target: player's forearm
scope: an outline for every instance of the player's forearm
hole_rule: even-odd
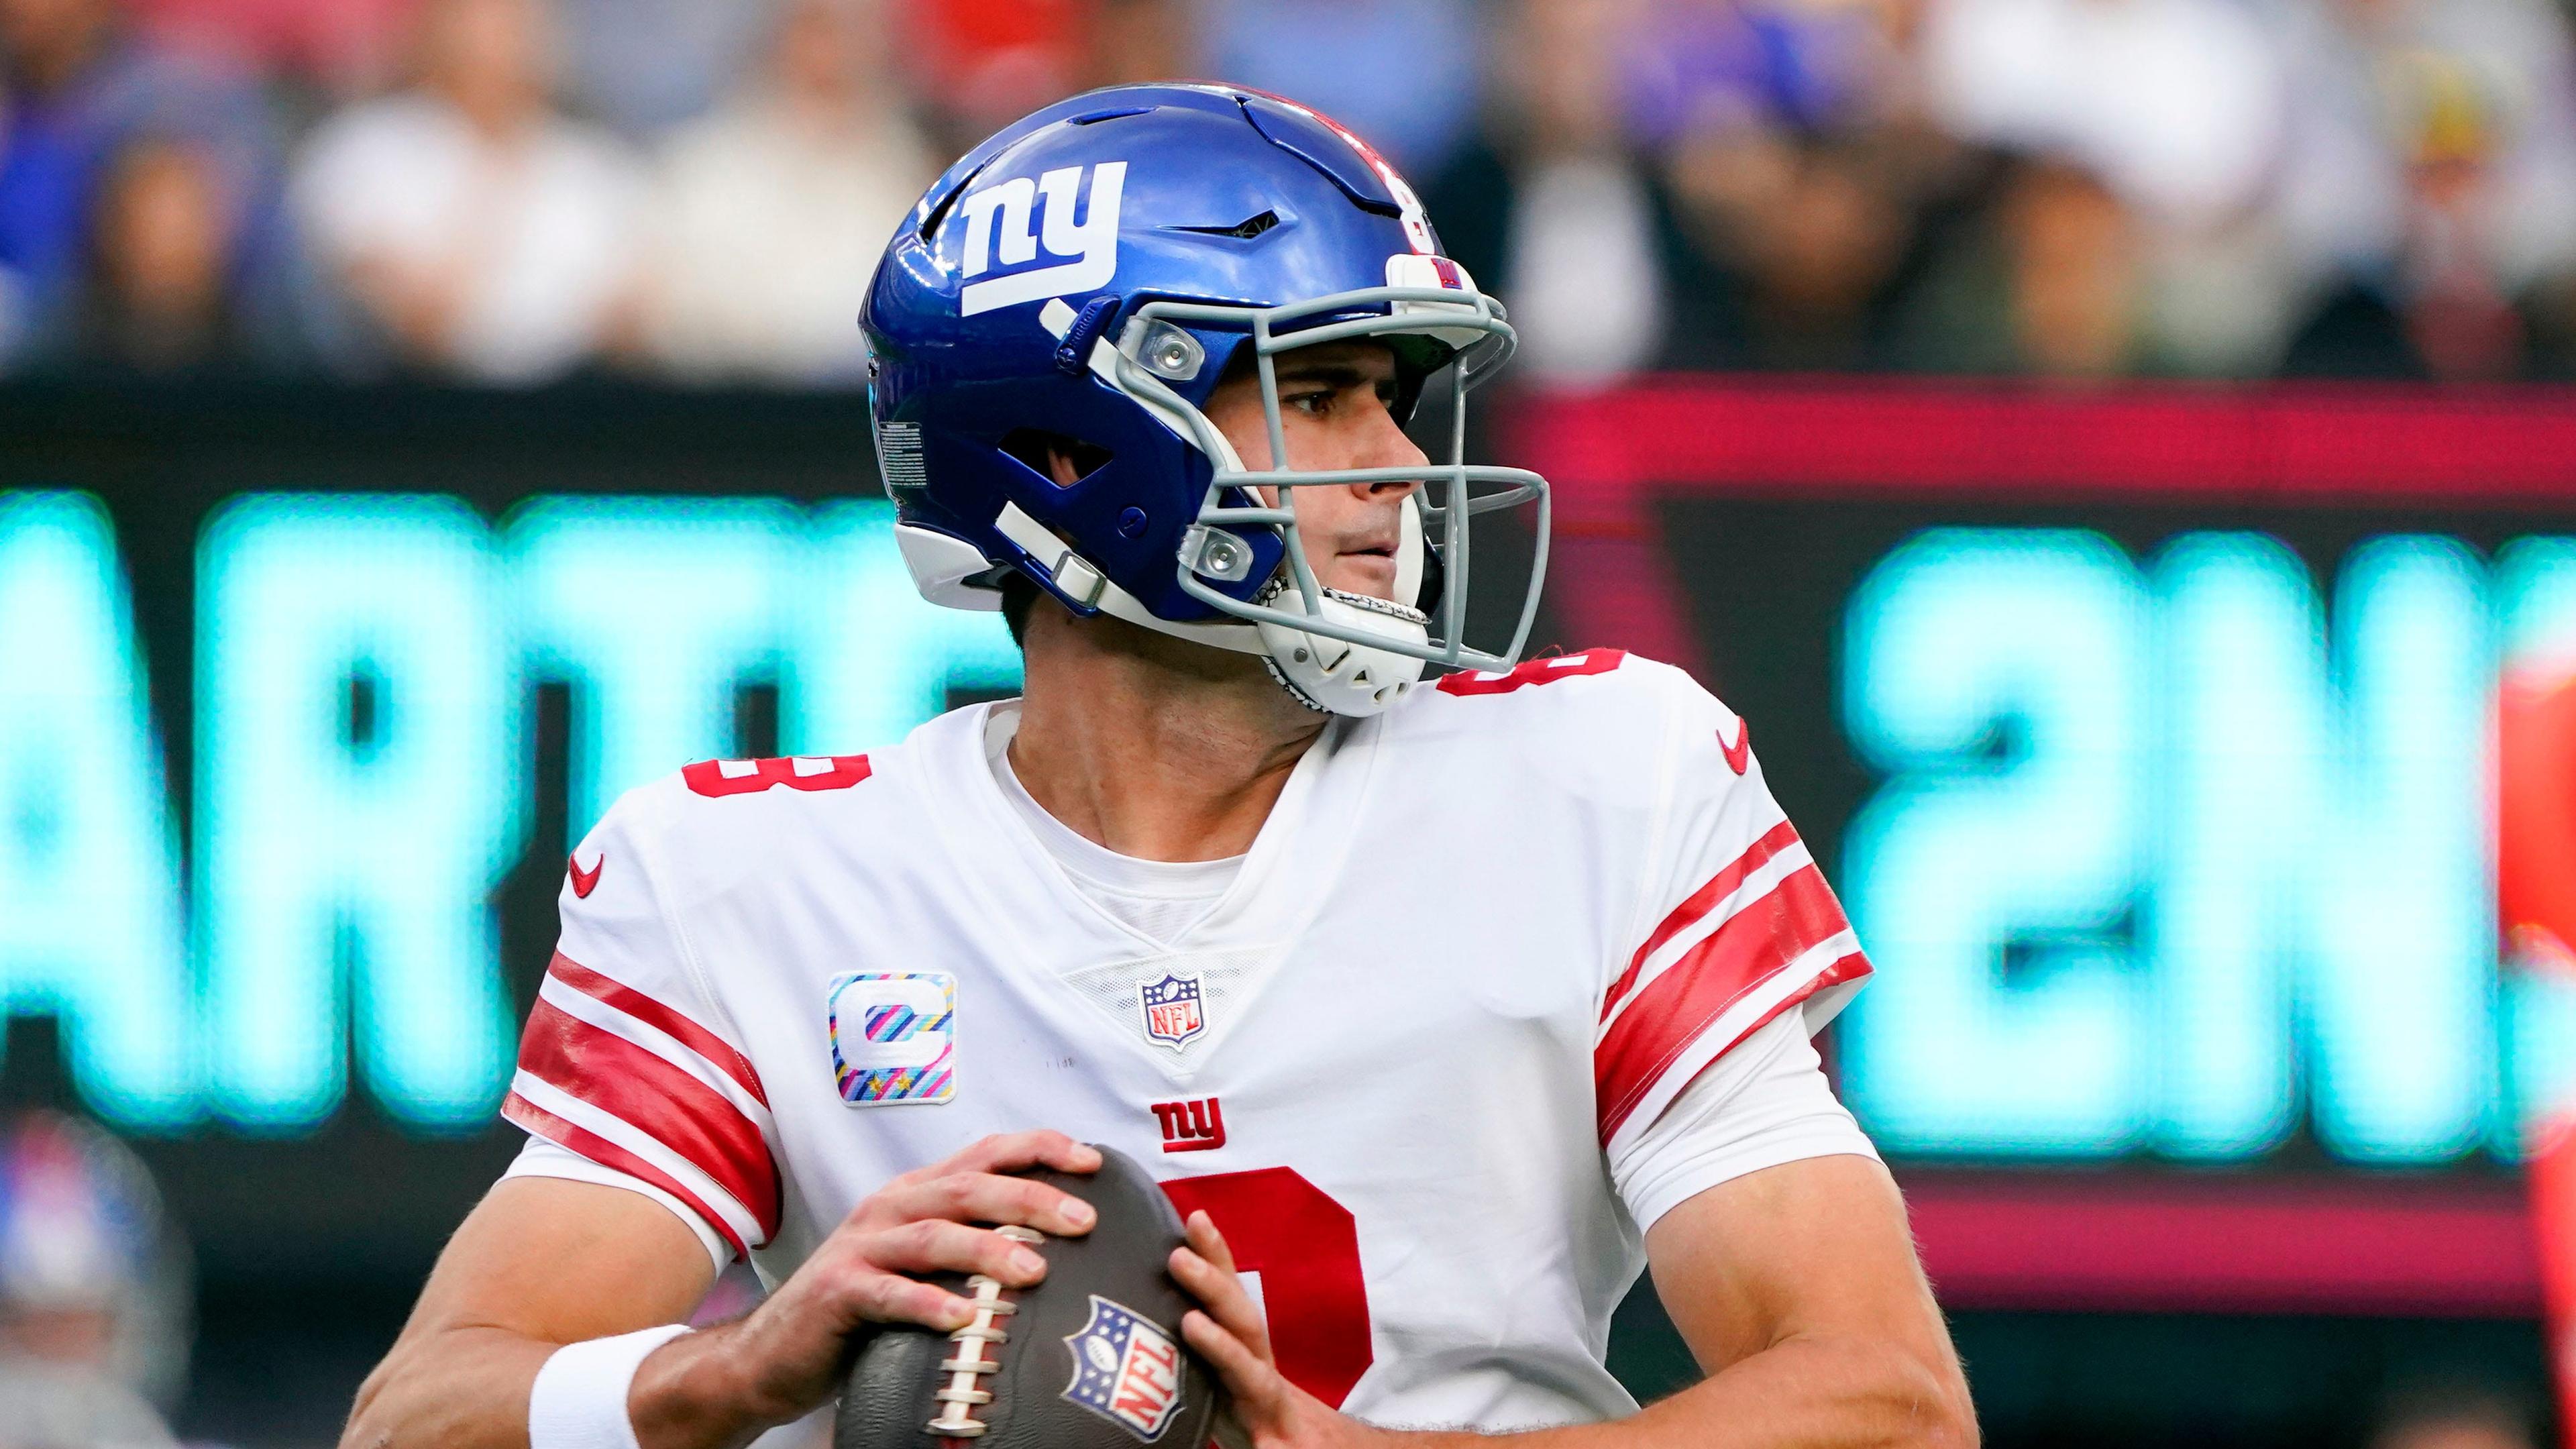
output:
[[[755,1369],[761,1353],[744,1321],[677,1337],[648,1356],[638,1368],[629,1392],[629,1415],[641,1449],[737,1449],[767,1430],[800,1418],[812,1405],[779,1398]]]
[[[530,1392],[544,1363],[561,1346],[496,1328],[454,1328],[397,1349],[361,1389],[340,1449],[527,1449]],[[629,1390],[628,1413],[642,1449],[732,1449],[799,1415],[800,1406],[766,1402],[738,1350],[739,1324],[677,1337],[644,1359]]]
[[[1922,1363],[1902,1351],[1854,1339],[1790,1338],[1626,1420],[1511,1436],[1512,1449],[1863,1449],[1974,1449],[1979,1437],[1964,1383],[1948,1365]],[[1489,1436],[1438,1433],[1394,1436],[1403,1449],[1495,1449]]]
[[[460,1327],[407,1337],[363,1383],[339,1444],[347,1449],[527,1449],[529,1392],[541,1367],[557,1346],[500,1329]]]

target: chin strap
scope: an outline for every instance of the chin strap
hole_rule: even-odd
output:
[[[1249,623],[1210,621],[1185,623],[1161,619],[1016,504],[1005,502],[994,526],[1003,536],[1030,556],[1059,592],[1072,601],[1133,624],[1175,637],[1235,652],[1258,655],[1269,653],[1256,626]]]

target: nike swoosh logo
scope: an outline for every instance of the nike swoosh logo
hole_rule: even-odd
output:
[[[568,857],[568,871],[573,890],[577,898],[587,898],[596,888],[605,865],[605,855],[603,851],[598,863],[586,872],[578,864],[577,856]]]
[[[1735,743],[1728,745],[1720,734],[1719,740],[1724,756],[1732,771],[1741,777],[1746,773],[1750,762],[1750,739],[1749,720],[1739,719],[1739,736]]]

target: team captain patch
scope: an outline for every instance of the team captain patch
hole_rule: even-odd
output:
[[[955,977],[949,973],[855,973],[835,977],[827,990],[826,1006],[830,1044],[838,1090],[846,1104],[861,1107],[946,1103],[955,1094]]]

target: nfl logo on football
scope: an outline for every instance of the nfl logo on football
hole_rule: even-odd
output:
[[[1160,981],[1144,985],[1141,994],[1145,1028],[1150,1039],[1177,1049],[1204,1029],[1201,978],[1167,974]]]
[[[1073,1378],[1061,1396],[1121,1425],[1148,1444],[1159,1437],[1181,1408],[1181,1359],[1178,1345],[1159,1325],[1132,1310],[1095,1294],[1090,1297],[1090,1319],[1082,1329],[1064,1339],[1073,1359]]]

